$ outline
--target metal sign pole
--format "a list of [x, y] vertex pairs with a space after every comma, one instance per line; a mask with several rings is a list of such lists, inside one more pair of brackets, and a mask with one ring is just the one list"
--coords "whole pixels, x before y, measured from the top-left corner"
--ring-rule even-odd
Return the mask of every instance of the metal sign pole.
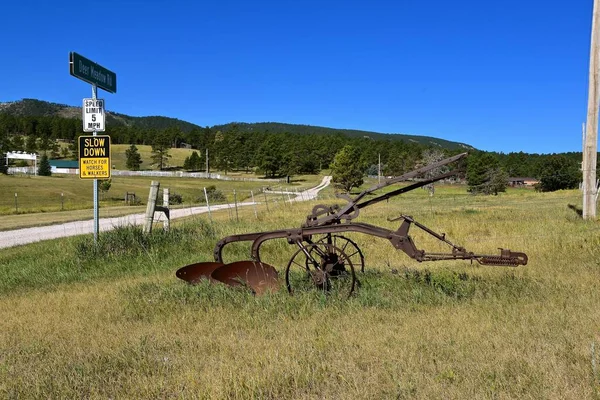
[[97, 100], [97, 88], [102, 89], [110, 93], [117, 93], [117, 77], [115, 73], [75, 52], [69, 52], [69, 74], [92, 85], [92, 99], [83, 99], [82, 108], [83, 132], [93, 132], [93, 140], [84, 136], [79, 136], [79, 170], [81, 179], [93, 179], [94, 223], [94, 242], [96, 245], [98, 240], [99, 226], [98, 177], [108, 179], [110, 178], [110, 136], [96, 138], [98, 131], [105, 132], [105, 117], [104, 100]]
[[[93, 179], [93, 190], [94, 212], [94, 242], [96, 245], [98, 241], [99, 227], [99, 215], [98, 192], [98, 179]], [[97, 95], [97, 86], [92, 84], [92, 99], [96, 101]], [[93, 136], [97, 136], [97, 132], [94, 128]]]

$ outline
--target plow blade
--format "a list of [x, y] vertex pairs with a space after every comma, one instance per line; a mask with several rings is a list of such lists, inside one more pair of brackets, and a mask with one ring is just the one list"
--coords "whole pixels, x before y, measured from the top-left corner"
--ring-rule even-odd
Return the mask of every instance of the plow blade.
[[215, 269], [223, 266], [223, 263], [213, 262], [201, 262], [199, 263], [191, 264], [183, 267], [176, 271], [176, 276], [181, 279], [191, 284], [196, 284], [202, 279], [207, 279], [213, 281], [211, 275]]
[[277, 291], [280, 287], [278, 279], [278, 274], [275, 268], [265, 263], [253, 261], [240, 261], [223, 265], [213, 271], [211, 277], [216, 280], [231, 286], [248, 286], [257, 296], [269, 291], [273, 292]]

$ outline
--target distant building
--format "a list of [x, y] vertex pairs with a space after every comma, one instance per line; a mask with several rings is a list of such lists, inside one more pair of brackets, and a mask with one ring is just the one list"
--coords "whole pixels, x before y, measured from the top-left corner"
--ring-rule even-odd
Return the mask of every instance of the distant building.
[[79, 172], [79, 161], [75, 160], [49, 160], [51, 168], [51, 173], [78, 174]]
[[508, 185], [511, 186], [515, 187], [524, 186], [533, 186], [538, 183], [539, 183], [539, 180], [535, 178], [527, 177], [509, 177], [508, 181]]

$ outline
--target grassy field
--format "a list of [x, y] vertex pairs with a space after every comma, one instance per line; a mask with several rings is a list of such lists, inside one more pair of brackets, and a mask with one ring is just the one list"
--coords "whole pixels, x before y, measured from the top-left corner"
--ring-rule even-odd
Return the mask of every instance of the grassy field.
[[[463, 187], [443, 187], [432, 198], [422, 189], [362, 210], [358, 220], [394, 229], [399, 225], [386, 219], [406, 213], [473, 252], [497, 254], [497, 246], [528, 253], [529, 265], [520, 268], [484, 267], [458, 261], [421, 264], [394, 250], [387, 241], [363, 235], [351, 235], [365, 252], [366, 272], [360, 275], [361, 289], [347, 301], [309, 293], [291, 297], [284, 291], [256, 298], [245, 291], [207, 284], [192, 287], [174, 278], [175, 269], [193, 262], [211, 260], [214, 243], [224, 235], [299, 226], [316, 202], [260, 209], [256, 220], [251, 209], [241, 210], [243, 222], [236, 222], [225, 212], [216, 215], [212, 225], [202, 216], [175, 223], [172, 232], [143, 237], [133, 228], [102, 235], [97, 248], [87, 236], [0, 250], [0, 398], [226, 398], [317, 399], [329, 398], [566, 399], [600, 399], [600, 224], [582, 220], [567, 205], [581, 203], [580, 192], [570, 191], [542, 194], [522, 189], [491, 197], [466, 195]], [[281, 273], [294, 248], [283, 241], [269, 242], [261, 252]], [[226, 260], [247, 259], [248, 246], [227, 246]], [[434, 241], [414, 231], [416, 245], [431, 251], [442, 250]]]
[[[93, 208], [93, 181], [80, 179], [77, 175], [55, 175], [50, 177], [0, 174], [0, 229], [3, 229], [2, 216], [18, 214], [81, 210]], [[100, 197], [101, 217], [104, 210], [113, 207], [123, 207], [126, 192], [135, 193], [142, 205], [146, 203], [151, 181], [159, 181], [162, 188], [169, 188], [170, 192], [181, 195], [185, 206], [204, 202], [203, 188], [213, 185], [225, 195], [226, 200], [232, 202], [234, 198], [233, 191], [235, 190], [239, 201], [249, 198], [252, 191], [256, 194], [261, 192], [264, 187], [268, 186], [281, 185], [273, 182], [247, 181], [222, 181], [210, 179], [151, 177], [128, 177], [114, 176], [112, 180], [112, 186], [106, 194]], [[295, 176], [290, 185], [280, 184], [295, 190], [299, 190], [315, 186], [321, 181], [322, 176], [318, 175]]]
[[[126, 151], [130, 148], [130, 144], [113, 144], [111, 147], [111, 160], [114, 167], [120, 170], [127, 170], [126, 165]], [[189, 157], [194, 150], [202, 157], [201, 151], [181, 148], [170, 148], [169, 153], [170, 157], [167, 163], [166, 167], [183, 167], [184, 162], [186, 157]], [[158, 168], [151, 159], [151, 145], [136, 145], [140, 154], [142, 162], [141, 169], [148, 169], [157, 170]]]

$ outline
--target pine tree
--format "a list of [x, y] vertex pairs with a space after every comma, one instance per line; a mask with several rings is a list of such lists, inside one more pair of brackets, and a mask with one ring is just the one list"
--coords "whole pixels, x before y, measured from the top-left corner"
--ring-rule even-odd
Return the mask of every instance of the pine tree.
[[6, 163], [7, 162], [6, 155], [5, 153], [0, 153], [0, 173], [3, 174], [7, 174], [8, 172], [8, 167]]
[[481, 153], [469, 156], [466, 176], [469, 187], [469, 191], [473, 193], [496, 194], [500, 192], [504, 192], [508, 183], [508, 175], [500, 166], [498, 159], [489, 153]]
[[201, 167], [202, 162], [200, 157], [196, 151], [194, 151], [189, 158], [189, 168], [187, 169], [194, 170], [199, 170]]
[[163, 131], [156, 134], [152, 143], [152, 153], [151, 158], [156, 165], [158, 166], [159, 170], [163, 170], [166, 165], [168, 158], [170, 158], [169, 152], [171, 143], [170, 138], [168, 132]]
[[141, 156], [135, 144], [132, 144], [129, 149], [126, 150], [126, 166], [129, 170], [138, 171], [143, 161], [141, 160]]
[[51, 176], [51, 168], [47, 155], [44, 153], [41, 158], [38, 166], [38, 170], [37, 172], [39, 176]]
[[349, 145], [345, 145], [335, 156], [331, 165], [330, 165], [332, 173], [332, 180], [336, 186], [342, 188], [345, 192], [349, 192], [353, 188], [361, 185], [363, 181], [364, 168], [360, 161], [360, 155], [358, 149]]

